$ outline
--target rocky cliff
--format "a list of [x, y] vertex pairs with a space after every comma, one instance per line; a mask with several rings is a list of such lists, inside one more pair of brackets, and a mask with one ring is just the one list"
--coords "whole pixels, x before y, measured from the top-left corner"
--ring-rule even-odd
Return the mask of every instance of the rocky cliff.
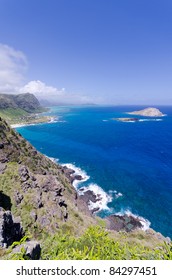
[[78, 233], [83, 231], [88, 225], [95, 222], [88, 210], [86, 205], [77, 194], [71, 183], [69, 178], [65, 175], [66, 171], [63, 167], [52, 162], [52, 161], [36, 151], [34, 147], [8, 126], [6, 122], [0, 118], [0, 206], [4, 209], [12, 212], [15, 217], [20, 217], [24, 233], [29, 232], [35, 237], [48, 233], [53, 232], [67, 224], [73, 231]]

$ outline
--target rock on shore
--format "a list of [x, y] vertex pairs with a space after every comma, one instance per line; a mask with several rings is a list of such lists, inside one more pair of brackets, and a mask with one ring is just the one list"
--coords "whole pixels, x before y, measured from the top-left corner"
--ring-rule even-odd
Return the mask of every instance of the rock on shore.
[[142, 229], [143, 227], [142, 223], [141, 222], [138, 217], [135, 217], [131, 215], [127, 215], [126, 214], [122, 215], [111, 215], [106, 218], [107, 223], [107, 227], [112, 230], [119, 231], [123, 230], [129, 232], [136, 229]]

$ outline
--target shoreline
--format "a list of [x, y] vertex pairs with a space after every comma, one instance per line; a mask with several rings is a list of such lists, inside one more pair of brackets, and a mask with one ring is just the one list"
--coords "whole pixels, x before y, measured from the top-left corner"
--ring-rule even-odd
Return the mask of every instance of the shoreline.
[[35, 119], [35, 122], [22, 123], [21, 121], [21, 123], [11, 124], [10, 125], [11, 128], [18, 128], [28, 126], [30, 126], [44, 124], [53, 123], [60, 122], [59, 119], [59, 117], [55, 116], [57, 117], [50, 117], [46, 116], [47, 119], [45, 120], [40, 119], [42, 118]]
[[[89, 185], [79, 187], [79, 185], [86, 181], [90, 179], [90, 176], [86, 174], [86, 172], [71, 163], [65, 164], [60, 164], [71, 183], [76, 190], [79, 196], [86, 204], [91, 214], [94, 215], [102, 211], [107, 211], [107, 215], [103, 218], [107, 223], [107, 229], [118, 231], [123, 230], [127, 231], [140, 229], [144, 231], [151, 229], [150, 226], [151, 225], [150, 221], [140, 216], [133, 213], [127, 209], [123, 212], [114, 213], [113, 210], [108, 207], [108, 203], [112, 202], [113, 199], [117, 199], [123, 195], [115, 190], [110, 191], [107, 193], [99, 186], [95, 183], [89, 183]], [[57, 160], [54, 158], [50, 158], [53, 162], [57, 163]], [[113, 192], [114, 196], [111, 196]]]

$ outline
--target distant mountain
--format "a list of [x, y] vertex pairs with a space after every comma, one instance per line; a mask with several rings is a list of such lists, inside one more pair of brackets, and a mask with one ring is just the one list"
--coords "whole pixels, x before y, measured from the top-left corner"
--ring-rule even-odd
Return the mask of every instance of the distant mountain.
[[37, 111], [39, 111], [43, 109], [40, 104], [37, 98], [32, 94], [28, 93], [24, 93], [24, 94], [13, 95], [11, 94], [0, 94], [0, 110], [3, 109], [21, 109], [27, 112], [28, 113], [33, 113]]
[[30, 123], [41, 122], [45, 122], [49, 121], [48, 119], [40, 117], [38, 118], [37, 113], [39, 113], [47, 111], [47, 108], [42, 107], [38, 100], [34, 95], [29, 93], [19, 94], [13, 95], [15, 94], [1, 94], [0, 92], [0, 117], [4, 118], [7, 122], [11, 124], [18, 123]]
[[39, 101], [41, 105], [46, 107], [57, 106], [77, 106], [75, 105], [84, 106], [96, 106], [97, 104], [89, 102], [85, 103], [74, 103], [76, 102], [72, 103], [71, 100], [69, 103], [66, 99], [63, 103], [61, 100], [61, 102], [56, 100], [52, 100], [42, 99], [39, 98]]

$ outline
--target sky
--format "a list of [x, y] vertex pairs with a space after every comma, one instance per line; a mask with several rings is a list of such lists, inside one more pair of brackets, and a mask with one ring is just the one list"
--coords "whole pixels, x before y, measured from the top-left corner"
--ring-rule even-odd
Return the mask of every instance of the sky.
[[123, 105], [129, 104], [172, 105], [172, 0], [166, 0], [37, 0], [0, 0], [0, 93], [18, 93], [31, 92], [41, 99], [51, 100], [55, 103], [67, 103], [80, 104], [89, 103]]

